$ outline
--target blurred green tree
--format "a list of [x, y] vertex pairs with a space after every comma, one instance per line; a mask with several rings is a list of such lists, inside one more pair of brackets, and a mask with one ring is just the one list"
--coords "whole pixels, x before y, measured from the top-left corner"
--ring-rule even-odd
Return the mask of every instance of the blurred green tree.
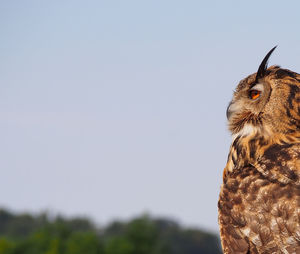
[[69, 238], [67, 239], [66, 244], [66, 249], [65, 254], [83, 254], [81, 253], [88, 254], [103, 254], [104, 252], [98, 236], [94, 233], [88, 233], [76, 232], [72, 234], [71, 234]]
[[15, 244], [11, 241], [8, 240], [4, 238], [1, 238], [0, 241], [0, 254], [11, 254], [14, 248]]
[[0, 254], [196, 254], [200, 253], [207, 254], [221, 254], [219, 240], [216, 235], [196, 229], [184, 229], [175, 222], [167, 219], [154, 219], [147, 215], [141, 216], [126, 223], [115, 221], [102, 230], [98, 228], [89, 220], [85, 218], [77, 218], [69, 219], [59, 216], [50, 220], [46, 213], [36, 216], [28, 214], [15, 215], [5, 210], [0, 210]]

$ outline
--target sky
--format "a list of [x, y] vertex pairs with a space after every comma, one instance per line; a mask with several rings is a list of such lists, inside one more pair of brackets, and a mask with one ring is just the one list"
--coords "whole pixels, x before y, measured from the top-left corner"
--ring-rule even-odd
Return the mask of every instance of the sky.
[[19, 212], [32, 212], [49, 211], [70, 216], [88, 216], [98, 223], [104, 225], [115, 219], [126, 220], [143, 213], [176, 219], [184, 225], [218, 231], [217, 216], [217, 200], [231, 139], [230, 134], [227, 130], [225, 112], [235, 87], [241, 79], [256, 71], [265, 54], [274, 46], [278, 45], [269, 62], [299, 72], [300, 68], [299, 2], [293, 1], [284, 4], [280, 1], [180, 1], [174, 0], [154, 1], [95, 1], [57, 0], [49, 1], [0, 1], [0, 182], [0, 206]]

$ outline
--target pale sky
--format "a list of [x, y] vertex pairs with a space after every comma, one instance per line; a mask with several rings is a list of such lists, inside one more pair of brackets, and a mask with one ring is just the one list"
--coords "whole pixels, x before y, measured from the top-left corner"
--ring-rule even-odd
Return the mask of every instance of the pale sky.
[[1, 169], [0, 206], [19, 211], [37, 212], [47, 210], [71, 216], [87, 215], [100, 224], [105, 224], [114, 219], [128, 219], [145, 212], [158, 216], [169, 216], [186, 225], [195, 226], [217, 231], [217, 203], [221, 180], [231, 139], [227, 130], [225, 112], [233, 91], [239, 80], [256, 71], [265, 54], [274, 46], [279, 45], [269, 62], [300, 73], [299, 1], [263, 1], [137, 1], [82, 1], [66, 0], [46, 1], [0, 1], [0, 165]]

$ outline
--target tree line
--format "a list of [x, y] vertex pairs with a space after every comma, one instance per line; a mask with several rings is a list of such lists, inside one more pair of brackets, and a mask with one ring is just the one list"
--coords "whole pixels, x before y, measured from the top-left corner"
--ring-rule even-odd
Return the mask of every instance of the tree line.
[[99, 227], [89, 219], [80, 217], [74, 218], [68, 218], [61, 216], [50, 216], [46, 213], [35, 215], [26, 213], [20, 214], [16, 214], [4, 209], [0, 209], [0, 254], [217, 254], [221, 253], [220, 249], [219, 238], [214, 234], [197, 229], [183, 228], [175, 221], [163, 218], [153, 218], [148, 215], [143, 215], [126, 222], [119, 221], [115, 221], [104, 227]]

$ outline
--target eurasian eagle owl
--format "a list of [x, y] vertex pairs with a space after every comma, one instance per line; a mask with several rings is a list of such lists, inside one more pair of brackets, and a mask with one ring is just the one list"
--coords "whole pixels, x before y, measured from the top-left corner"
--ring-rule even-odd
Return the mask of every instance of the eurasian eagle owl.
[[227, 162], [223, 175], [223, 182], [218, 203], [221, 240], [224, 253], [233, 253], [237, 254], [246, 253], [300, 253], [300, 75], [292, 71], [275, 66], [267, 67], [268, 59], [276, 47], [274, 47], [265, 57], [259, 67], [257, 72], [244, 79], [238, 84], [227, 110], [228, 125], [233, 137]]

